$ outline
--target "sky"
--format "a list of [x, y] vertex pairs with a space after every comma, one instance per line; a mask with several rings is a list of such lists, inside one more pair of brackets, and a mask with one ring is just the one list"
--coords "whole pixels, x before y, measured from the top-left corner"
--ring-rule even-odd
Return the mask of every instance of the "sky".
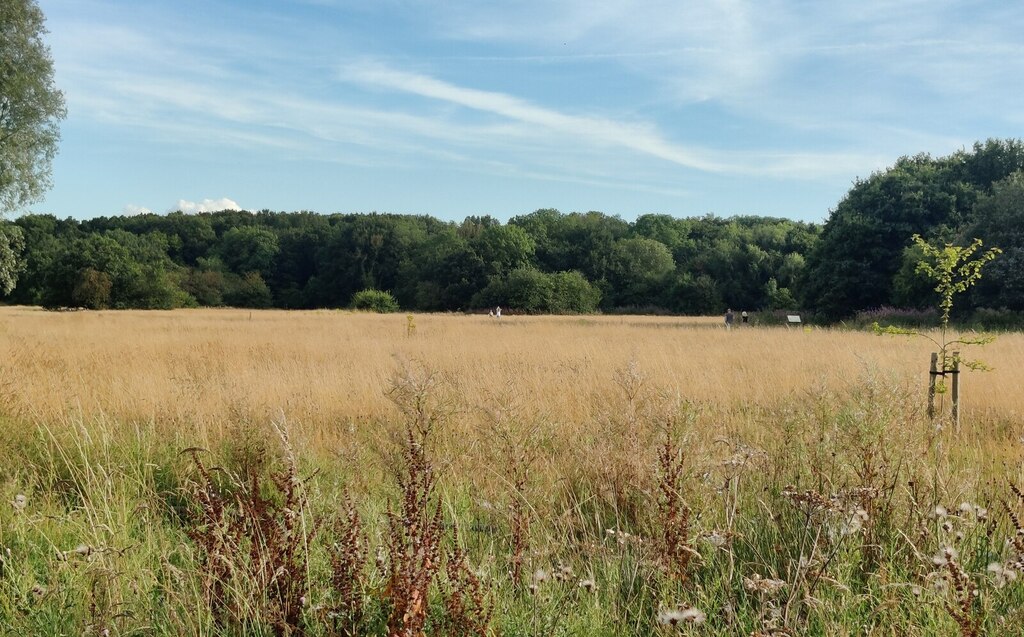
[[855, 181], [920, 151], [942, 156], [991, 137], [1020, 137], [1024, 128], [1024, 3], [989, 0], [647, 0], [37, 0], [45, 14], [58, 87], [65, 92], [68, 110], [49, 194], [29, 211], [78, 218], [156, 212], [224, 209], [425, 214], [448, 220], [488, 214], [503, 220], [541, 208], [603, 212], [631, 220], [647, 212], [683, 216], [755, 214], [822, 222]]

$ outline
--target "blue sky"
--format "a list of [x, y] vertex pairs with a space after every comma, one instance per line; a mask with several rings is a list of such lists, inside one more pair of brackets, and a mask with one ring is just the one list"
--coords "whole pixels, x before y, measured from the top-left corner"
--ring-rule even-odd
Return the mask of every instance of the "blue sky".
[[48, 197], [30, 210], [80, 218], [138, 212], [221, 208], [429, 214], [446, 220], [487, 213], [503, 220], [547, 206], [569, 211], [597, 210], [631, 219], [648, 212], [677, 216], [758, 214], [822, 221], [856, 179], [891, 164], [898, 156], [922, 152], [943, 155], [989, 137], [1021, 137], [1024, 126], [1021, 86], [1024, 81], [1024, 4], [992, 1], [796, 0], [611, 1], [597, 0], [38, 0], [46, 16], [58, 84], [66, 93], [69, 111]]

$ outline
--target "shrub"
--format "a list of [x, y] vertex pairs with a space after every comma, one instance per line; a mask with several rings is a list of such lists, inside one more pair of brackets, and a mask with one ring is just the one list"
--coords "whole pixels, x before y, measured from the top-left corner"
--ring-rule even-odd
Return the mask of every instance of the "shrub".
[[577, 271], [567, 271], [548, 275], [552, 283], [552, 296], [549, 310], [553, 313], [594, 313], [597, 309], [602, 296], [601, 291]]
[[92, 309], [103, 309], [109, 306], [113, 282], [109, 275], [91, 268], [86, 268], [79, 272], [71, 297], [76, 305]]
[[260, 274], [256, 272], [250, 272], [240, 277], [232, 275], [227, 275], [227, 288], [223, 294], [223, 299], [226, 304], [234, 307], [257, 308], [266, 308], [271, 306], [272, 300], [271, 291]]
[[901, 308], [886, 306], [859, 311], [854, 318], [847, 322], [847, 325], [860, 329], [868, 328], [875, 322], [907, 328], [913, 328], [924, 329], [932, 326], [937, 322], [939, 315], [935, 309]]
[[365, 289], [354, 294], [351, 303], [352, 309], [371, 311], [379, 313], [392, 313], [400, 310], [399, 304], [390, 292], [373, 289]]
[[964, 326], [973, 329], [990, 331], [1001, 330], [1012, 331], [1024, 328], [1024, 312], [1018, 312], [1004, 308], [996, 309], [983, 307], [977, 309], [968, 319], [962, 322]]
[[601, 299], [601, 291], [578, 272], [570, 271], [548, 274], [532, 268], [517, 268], [503, 277], [493, 277], [486, 287], [474, 296], [472, 303], [475, 307], [507, 306], [520, 312], [564, 314], [595, 312]]

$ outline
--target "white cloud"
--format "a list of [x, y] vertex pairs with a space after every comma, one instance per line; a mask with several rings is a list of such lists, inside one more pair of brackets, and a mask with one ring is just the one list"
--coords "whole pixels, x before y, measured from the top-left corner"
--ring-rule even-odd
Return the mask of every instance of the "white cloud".
[[553, 132], [568, 135], [601, 146], [623, 147], [683, 166], [709, 172], [720, 172], [725, 168], [698, 153], [665, 140], [648, 124], [625, 123], [598, 117], [570, 115], [548, 108], [541, 107], [511, 95], [457, 86], [426, 75], [406, 72], [371, 62], [347, 67], [343, 71], [343, 77], [370, 85], [413, 94], [454, 104], [475, 110], [491, 113], [522, 123], [541, 127]]
[[130, 203], [125, 205], [122, 211], [122, 216], [134, 216], [152, 214], [152, 210], [145, 207]]
[[228, 198], [221, 198], [219, 199], [205, 199], [199, 202], [184, 200], [178, 200], [177, 204], [171, 207], [167, 212], [180, 211], [187, 214], [195, 214], [207, 212], [215, 212], [225, 210], [241, 210], [239, 204]]

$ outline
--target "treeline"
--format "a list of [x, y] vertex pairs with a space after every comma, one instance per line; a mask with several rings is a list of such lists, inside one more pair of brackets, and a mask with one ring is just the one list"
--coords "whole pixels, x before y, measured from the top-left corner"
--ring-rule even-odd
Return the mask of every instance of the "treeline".
[[37, 214], [20, 217], [0, 234], [1, 293], [17, 273], [17, 284], [4, 300], [53, 308], [170, 308], [190, 306], [309, 308], [350, 306], [357, 293], [368, 290], [388, 291], [403, 310], [459, 312], [498, 305], [526, 312], [661, 311], [688, 314], [720, 313], [725, 308], [803, 310], [834, 321], [879, 307], [934, 308], [935, 292], [914, 270], [919, 257], [909, 238], [917, 232], [932, 242], [968, 243], [974, 236], [1003, 249], [1003, 255], [987, 267], [982, 282], [959, 305], [960, 311], [1024, 312], [1024, 144], [1019, 140], [991, 140], [947, 157], [903, 157], [890, 168], [857, 181], [822, 226], [783, 219], [750, 216], [682, 218], [651, 214], [630, 222], [598, 212], [569, 214], [545, 208], [501, 223], [490, 217], [469, 217], [457, 224], [425, 216], [381, 214], [334, 214], [225, 211], [191, 216], [180, 213], [72, 220]]
[[922, 255], [912, 246], [911, 235], [919, 234], [935, 246], [944, 243], [967, 245], [975, 238], [983, 239], [985, 245], [1002, 248], [1004, 254], [985, 267], [982, 280], [964, 299], [957, 301], [960, 318], [982, 310], [1001, 312], [1018, 321], [1024, 311], [1024, 144], [1020, 140], [990, 140], [946, 157], [934, 158], [926, 154], [900, 158], [893, 167], [857, 181], [831, 213], [818, 241], [808, 255], [805, 276], [800, 287], [802, 303], [829, 320], [842, 319], [863, 310], [882, 307], [934, 308], [938, 299], [932, 285], [914, 271]]
[[382, 214], [333, 214], [224, 211], [197, 215], [180, 214], [105, 217], [82, 221], [32, 214], [13, 221], [25, 241], [18, 284], [6, 300], [49, 307], [171, 308], [187, 306], [219, 306], [305, 308], [348, 306], [357, 292], [369, 289], [389, 291], [404, 309], [426, 311], [467, 310], [500, 305], [528, 312], [659, 311], [699, 314], [718, 311], [727, 303], [753, 308], [792, 306], [806, 255], [821, 231], [816, 225], [781, 219], [754, 217], [678, 219], [665, 215], [644, 215], [632, 223], [597, 212], [565, 214], [547, 209], [514, 218], [504, 225], [491, 217], [470, 217], [457, 224], [428, 217]]

